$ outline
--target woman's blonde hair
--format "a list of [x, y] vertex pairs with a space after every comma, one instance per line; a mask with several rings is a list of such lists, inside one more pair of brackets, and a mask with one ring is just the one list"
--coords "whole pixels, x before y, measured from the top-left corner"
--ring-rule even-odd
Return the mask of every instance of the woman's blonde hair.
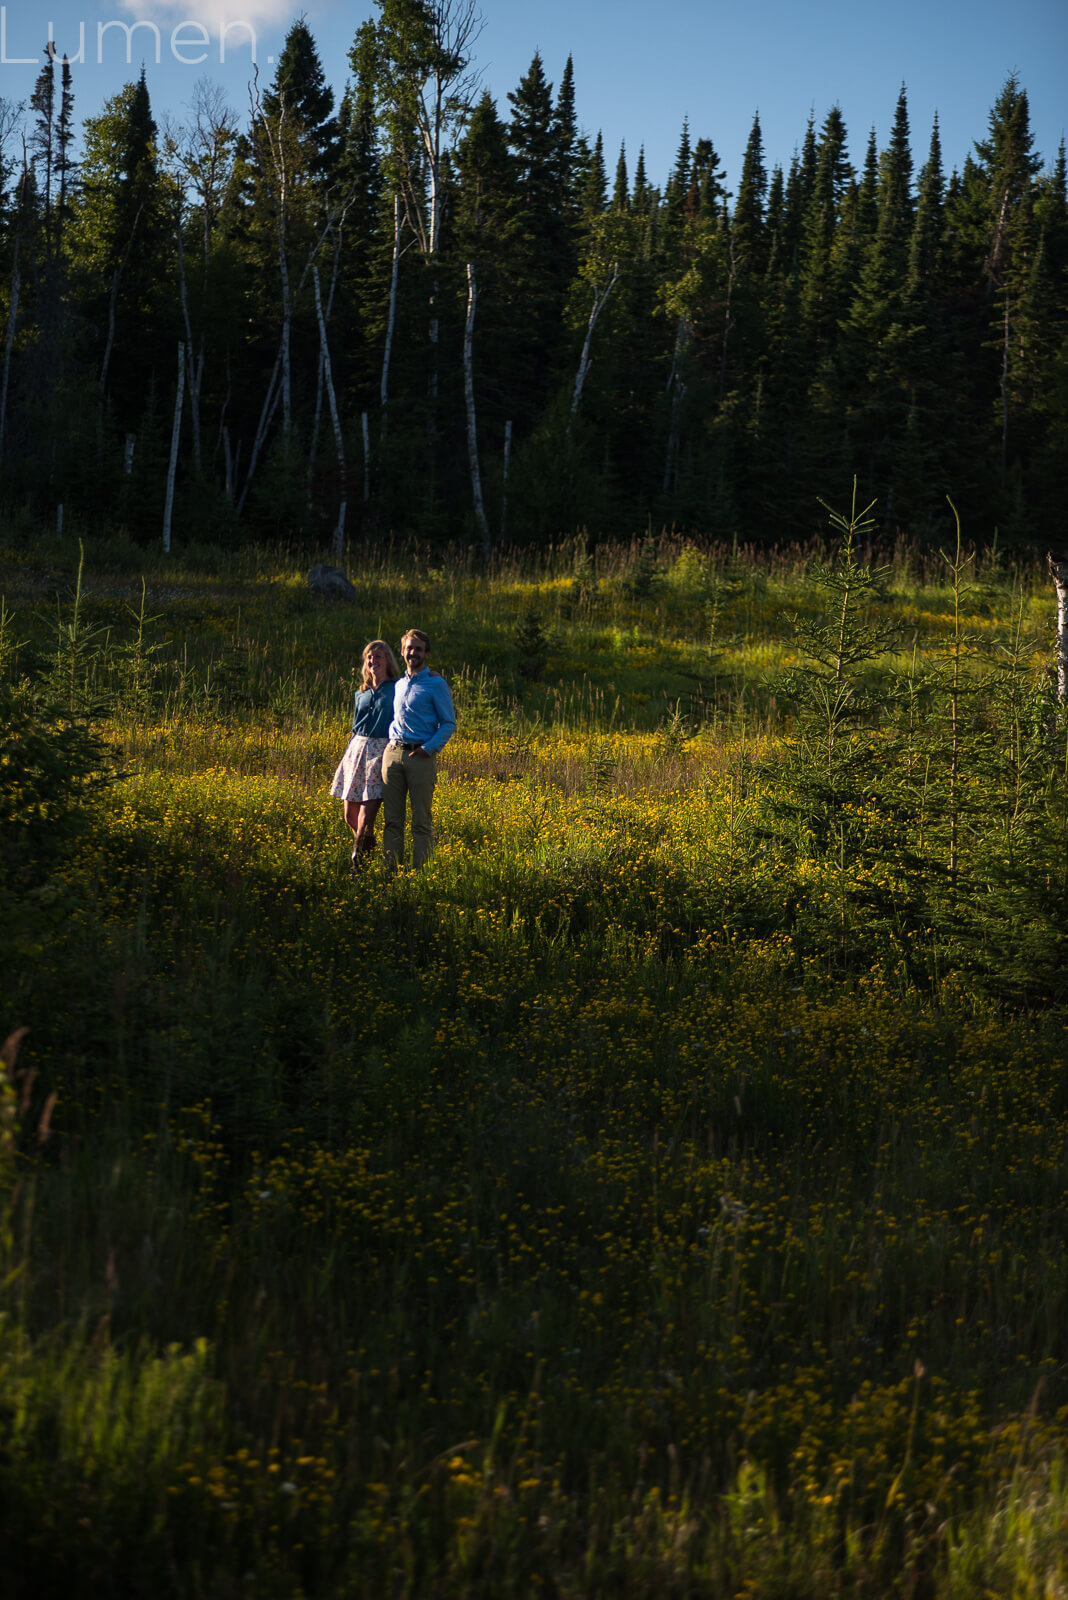
[[368, 663], [368, 657], [371, 651], [378, 648], [384, 652], [387, 660], [387, 675], [390, 680], [394, 680], [401, 676], [401, 670], [389, 644], [384, 639], [375, 639], [368, 642], [364, 647], [362, 655], [362, 676], [360, 686], [361, 690], [371, 688], [371, 675]]

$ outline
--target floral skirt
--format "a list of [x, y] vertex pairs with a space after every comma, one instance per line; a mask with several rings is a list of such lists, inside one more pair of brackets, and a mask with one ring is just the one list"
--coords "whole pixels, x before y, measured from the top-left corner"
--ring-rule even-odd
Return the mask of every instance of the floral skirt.
[[357, 735], [351, 739], [335, 772], [330, 794], [347, 801], [361, 802], [384, 799], [381, 758], [388, 744], [387, 738], [373, 738]]

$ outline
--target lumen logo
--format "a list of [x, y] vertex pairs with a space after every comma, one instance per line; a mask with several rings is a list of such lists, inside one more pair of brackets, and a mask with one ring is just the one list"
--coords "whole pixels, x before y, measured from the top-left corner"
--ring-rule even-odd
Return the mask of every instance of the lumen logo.
[[[198, 66], [214, 57], [211, 32], [203, 21], [191, 19], [177, 21], [168, 32], [151, 20], [137, 20], [128, 23], [115, 19], [91, 24], [89, 44], [85, 20], [77, 23], [77, 48], [72, 50], [70, 39], [56, 40], [53, 21], [47, 23], [47, 42], [38, 55], [10, 53], [29, 46], [29, 29], [21, 17], [23, 37], [22, 41], [9, 41], [7, 7], [0, 4], [0, 65], [35, 66], [46, 56], [56, 59], [65, 56], [72, 65], [90, 63], [101, 65], [107, 60], [132, 64], [135, 58], [160, 63], [165, 52], [181, 65]], [[217, 34], [218, 63], [225, 64], [228, 50], [249, 48], [252, 64], [256, 63], [257, 36], [252, 24], [244, 20], [224, 21], [220, 18]]]

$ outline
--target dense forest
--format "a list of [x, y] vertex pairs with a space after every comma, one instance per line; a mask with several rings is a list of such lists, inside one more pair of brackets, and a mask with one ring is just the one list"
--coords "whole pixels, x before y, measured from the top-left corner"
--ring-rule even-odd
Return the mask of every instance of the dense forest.
[[580, 133], [571, 60], [553, 85], [538, 54], [502, 108], [480, 88], [474, 53], [481, 21], [469, 0], [380, 0], [350, 48], [350, 84], [337, 105], [305, 20], [293, 24], [271, 84], [254, 83], [243, 115], [204, 79], [181, 126], [154, 117], [144, 72], [76, 130], [74, 73], [66, 59], [47, 59], [24, 106], [0, 101], [0, 497], [8, 509], [48, 525], [123, 526], [137, 539], [233, 539], [295, 534], [343, 543], [396, 533], [493, 545], [674, 526], [708, 537], [771, 541], [810, 530], [817, 500], [858, 473], [865, 498], [878, 498], [884, 534], [925, 541], [951, 492], [972, 537], [1022, 545], [1050, 540], [1068, 417], [1068, 215], [1064, 142], [1050, 163], [1035, 150], [1025, 87], [1010, 74], [962, 171], [944, 172], [937, 120], [916, 156], [903, 85], [884, 147], [871, 132], [862, 169], [851, 166], [840, 108], [810, 120], [790, 165], [769, 165], [756, 117], [733, 191], [707, 130], [684, 123], [672, 172], [657, 186], [639, 148], [609, 152]]

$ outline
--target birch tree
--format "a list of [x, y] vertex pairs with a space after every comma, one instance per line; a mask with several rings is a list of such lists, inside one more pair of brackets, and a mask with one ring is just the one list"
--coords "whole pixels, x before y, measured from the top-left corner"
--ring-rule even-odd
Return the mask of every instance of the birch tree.
[[[437, 258], [440, 251], [445, 164], [468, 117], [479, 74], [471, 66], [471, 53], [484, 24], [473, 0], [377, 0], [378, 20], [360, 31], [349, 58], [356, 68], [373, 54], [379, 115], [389, 156], [388, 171], [396, 192], [396, 218], [402, 216], [431, 272], [428, 315], [430, 409], [427, 427], [432, 441], [436, 432], [439, 329]], [[402, 249], [400, 220], [395, 225], [387, 352], [391, 351], [396, 302], [396, 274]], [[388, 373], [388, 359], [383, 366], [383, 392]]]

